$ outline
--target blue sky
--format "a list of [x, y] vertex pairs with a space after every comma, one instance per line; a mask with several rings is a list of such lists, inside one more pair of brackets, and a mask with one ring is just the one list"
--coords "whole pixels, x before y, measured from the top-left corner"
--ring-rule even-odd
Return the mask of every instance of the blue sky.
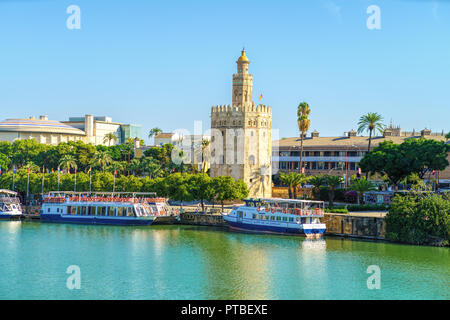
[[[166, 131], [183, 128], [193, 131], [194, 120], [203, 120], [205, 130], [209, 127], [209, 114], [211, 105], [231, 103], [231, 79], [236, 70], [236, 61], [244, 44], [251, 63], [250, 70], [254, 77], [253, 99], [258, 102], [259, 94], [263, 94], [263, 103], [273, 108], [273, 128], [279, 128], [281, 137], [298, 135], [295, 118], [298, 102], [307, 101], [311, 107], [311, 130], [319, 130], [322, 136], [339, 135], [355, 127], [359, 117], [366, 112], [380, 112], [388, 124], [391, 119], [405, 130], [430, 128], [434, 131], [450, 131], [450, 1], [364, 0], [322, 1], [318, 0], [274, 1], [255, 0], [241, 1], [190, 1], [16, 0], [0, 0], [0, 119], [45, 114], [51, 119], [64, 120], [71, 116], [90, 114], [111, 116], [115, 121], [142, 124], [144, 133], [156, 125]], [[66, 29], [67, 6], [77, 4], [81, 10], [81, 30]], [[381, 30], [368, 30], [366, 8], [373, 3], [381, 8]]]

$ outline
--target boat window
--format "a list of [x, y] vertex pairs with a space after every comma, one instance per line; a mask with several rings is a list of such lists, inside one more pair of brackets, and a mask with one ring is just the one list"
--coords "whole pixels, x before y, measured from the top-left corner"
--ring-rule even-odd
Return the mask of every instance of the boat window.
[[293, 218], [291, 216], [289, 219], [289, 222], [293, 222]]
[[254, 219], [256, 219], [257, 215], [255, 214], [253, 214], [252, 217]]
[[296, 220], [298, 223], [300, 220], [300, 218], [297, 217]]
[[241, 219], [243, 216], [243, 212], [242, 211], [238, 211], [238, 215]]
[[[109, 207], [108, 216], [116, 216], [116, 207], [112, 206]], [[118, 212], [117, 211], [117, 216], [122, 216], [122, 211]]]
[[118, 207], [117, 210], [117, 215], [120, 216], [126, 216], [127, 214], [127, 213], [124, 207]]
[[270, 220], [274, 220], [275, 217], [274, 216], [270, 216]]
[[281, 217], [279, 216], [277, 216], [276, 219], [277, 221], [281, 221]]
[[268, 220], [268, 216], [264, 216], [264, 220]]
[[77, 207], [71, 207], [71, 213], [72, 215], [76, 215], [77, 213]]
[[88, 209], [84, 206], [82, 207], [81, 208], [81, 215], [86, 215], [86, 211], [88, 211], [85, 209]]
[[48, 212], [50, 212], [50, 208], [48, 208]]
[[[132, 210], [129, 210], [127, 214], [127, 216], [131, 217], [136, 216], [138, 215], [136, 214], [134, 214]], [[136, 209], [139, 207], [135, 208]]]

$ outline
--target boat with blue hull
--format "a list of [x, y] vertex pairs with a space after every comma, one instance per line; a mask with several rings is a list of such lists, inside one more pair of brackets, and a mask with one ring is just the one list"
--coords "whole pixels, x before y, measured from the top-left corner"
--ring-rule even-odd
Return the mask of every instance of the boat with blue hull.
[[158, 216], [166, 215], [169, 211], [164, 198], [157, 198], [154, 193], [128, 193], [124, 192], [108, 193], [57, 192], [51, 192], [43, 198], [43, 202], [41, 212], [41, 220], [45, 222], [82, 224], [111, 225], [136, 226], [146, 226], [151, 225]]
[[17, 192], [12, 191], [4, 189], [0, 189], [0, 219], [12, 220], [19, 219], [22, 215], [22, 210], [19, 197]]
[[320, 222], [320, 218], [324, 217], [324, 201], [318, 201], [279, 199], [273, 199], [245, 199], [245, 205], [240, 206], [236, 206], [228, 213], [222, 213], [223, 218], [232, 229], [243, 231], [283, 234], [298, 234], [310, 237], [318, 237], [322, 236], [326, 229], [326, 225]]

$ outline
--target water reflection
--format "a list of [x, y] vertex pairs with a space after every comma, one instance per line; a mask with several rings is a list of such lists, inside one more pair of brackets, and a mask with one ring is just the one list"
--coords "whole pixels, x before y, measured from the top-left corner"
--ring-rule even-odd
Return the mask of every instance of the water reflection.
[[[299, 237], [234, 233], [206, 227], [176, 226], [128, 227], [50, 224], [30, 222], [0, 222], [0, 241], [3, 245], [0, 254], [0, 268], [9, 276], [0, 278], [0, 298], [79, 299], [299, 299], [441, 298], [448, 297], [449, 261], [449, 248], [418, 247], [379, 242], [369, 242], [335, 238], [315, 240]], [[83, 276], [82, 290], [76, 292], [65, 289], [66, 267], [72, 264], [80, 265]], [[366, 290], [367, 265], [379, 265], [382, 271], [382, 290], [377, 292]]]

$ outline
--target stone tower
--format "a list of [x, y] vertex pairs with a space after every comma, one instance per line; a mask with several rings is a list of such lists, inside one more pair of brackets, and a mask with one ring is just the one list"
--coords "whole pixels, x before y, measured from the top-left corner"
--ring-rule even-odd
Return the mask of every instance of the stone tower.
[[272, 111], [270, 107], [263, 105], [256, 106], [252, 99], [253, 76], [248, 73], [250, 62], [246, 56], [244, 49], [237, 62], [237, 73], [233, 75], [232, 105], [213, 106], [211, 110], [211, 164], [210, 173], [211, 177], [227, 175], [244, 181], [250, 190], [249, 197], [271, 197], [272, 192], [271, 157], [272, 140], [271, 133]]

